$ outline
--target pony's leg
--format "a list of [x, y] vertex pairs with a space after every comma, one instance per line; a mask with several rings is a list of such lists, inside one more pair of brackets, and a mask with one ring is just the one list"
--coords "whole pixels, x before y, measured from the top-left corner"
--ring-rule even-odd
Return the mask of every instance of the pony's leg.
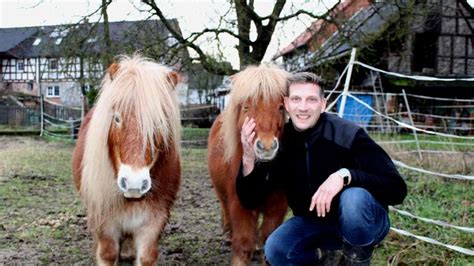
[[119, 236], [113, 236], [104, 234], [100, 234], [97, 238], [97, 242], [96, 259], [98, 265], [117, 265], [118, 261], [119, 249]]
[[259, 234], [259, 243], [262, 248], [264, 244], [269, 235], [282, 223], [284, 219], [287, 212], [288, 208], [287, 202], [285, 197], [282, 193], [278, 192], [274, 192], [269, 196], [264, 205], [262, 211], [263, 215], [263, 219]]
[[126, 235], [121, 244], [120, 251], [120, 258], [126, 260], [133, 260], [136, 256], [136, 252], [134, 244], [133, 237], [129, 235]]
[[258, 212], [244, 209], [239, 203], [238, 199], [234, 199], [230, 205], [230, 218], [232, 221], [231, 226], [232, 224], [232, 265], [235, 266], [245, 265], [249, 265], [250, 263], [257, 239], [256, 234]]
[[168, 215], [164, 216], [161, 214], [154, 214], [155, 219], [149, 223], [145, 226], [141, 227], [134, 235], [135, 245], [137, 251], [135, 265], [156, 265], [158, 260], [159, 253], [158, 244], [161, 233], [168, 219]]
[[231, 222], [229, 218], [229, 212], [227, 207], [226, 204], [221, 201], [220, 203], [221, 207], [221, 217], [222, 221], [223, 233], [228, 235], [228, 240], [232, 239], [232, 231]]

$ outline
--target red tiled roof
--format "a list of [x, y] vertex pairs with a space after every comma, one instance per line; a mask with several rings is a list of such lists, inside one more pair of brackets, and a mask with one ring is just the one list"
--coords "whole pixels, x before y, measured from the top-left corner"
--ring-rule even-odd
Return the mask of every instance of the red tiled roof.
[[[309, 27], [288, 45], [282, 49], [274, 55], [273, 59], [277, 58], [291, 52], [297, 48], [308, 43], [316, 32], [320, 31], [326, 24], [330, 24], [326, 21], [321, 19], [318, 19], [312, 23], [310, 27]], [[362, 1], [358, 0], [345, 0], [341, 3], [332, 11], [331, 16], [336, 17], [343, 14], [346, 19], [351, 16], [361, 8], [365, 8], [371, 4], [371, 0]], [[348, 8], [352, 5], [359, 6], [356, 10]], [[326, 38], [330, 36], [324, 37]]]
[[273, 58], [275, 59], [294, 50], [302, 45], [306, 44], [311, 38], [313, 35], [313, 33], [317, 32], [321, 27], [324, 21], [322, 20], [316, 20], [310, 26], [287, 46], [278, 52]]

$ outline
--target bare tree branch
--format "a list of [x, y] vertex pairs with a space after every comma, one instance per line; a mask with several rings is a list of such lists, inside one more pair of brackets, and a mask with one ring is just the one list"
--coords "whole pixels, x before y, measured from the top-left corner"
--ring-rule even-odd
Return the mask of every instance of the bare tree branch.
[[181, 33], [176, 30], [169, 22], [164, 15], [161, 10], [156, 4], [155, 0], [143, 0], [143, 3], [147, 4], [160, 19], [169, 32], [182, 44], [187, 47], [189, 47], [195, 51], [198, 55], [201, 63], [205, 69], [211, 72], [222, 75], [227, 74], [231, 72], [231, 70], [227, 69], [222, 65], [216, 64], [211, 62], [209, 58], [199, 46], [194, 43], [189, 41], [183, 37]]

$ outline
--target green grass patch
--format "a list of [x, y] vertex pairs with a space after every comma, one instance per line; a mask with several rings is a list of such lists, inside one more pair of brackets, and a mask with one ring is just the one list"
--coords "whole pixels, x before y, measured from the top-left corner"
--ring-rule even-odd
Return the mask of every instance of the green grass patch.
[[[474, 150], [474, 139], [450, 138], [442, 136], [426, 134], [417, 134], [418, 139], [420, 147], [420, 149], [429, 150], [454, 151], [465, 151]], [[388, 142], [386, 141], [397, 142], [395, 143], [391, 143], [387, 145], [401, 149], [409, 150], [413, 150], [417, 149], [416, 139], [414, 134], [399, 134], [395, 135], [391, 134], [373, 133], [371, 131], [370, 135], [378, 142]]]
[[[0, 254], [14, 254], [27, 264], [93, 264], [91, 237], [86, 228], [85, 211], [71, 181], [71, 157], [74, 143], [36, 137], [0, 137]], [[230, 249], [219, 242], [223, 237], [219, 229], [220, 209], [207, 173], [207, 148], [182, 148], [182, 185], [180, 198], [172, 212], [170, 229], [163, 237], [160, 250], [166, 250], [167, 261], [178, 261], [185, 264], [221, 264], [230, 260]], [[438, 177], [403, 169], [399, 169], [408, 186], [408, 195], [403, 204], [394, 207], [422, 217], [444, 221], [458, 226], [474, 227], [473, 217], [474, 209], [474, 191], [472, 182]], [[472, 257], [446, 248], [391, 232], [375, 251], [372, 265], [472, 265]], [[414, 159], [410, 155], [398, 154], [393, 152], [405, 151], [414, 147], [386, 148], [390, 154], [405, 163], [433, 171], [456, 174], [474, 175], [473, 156], [469, 157], [465, 152], [472, 152], [474, 148], [456, 149], [445, 149], [441, 146], [432, 149], [455, 151], [465, 155], [459, 159], [453, 156], [424, 155], [423, 160]], [[391, 211], [391, 221], [394, 228], [406, 230], [417, 235], [429, 237], [447, 244], [473, 249], [474, 234], [426, 223]], [[208, 129], [183, 129], [184, 138], [207, 138]], [[385, 135], [375, 135], [377, 140], [410, 140], [410, 135], [393, 136]], [[422, 136], [433, 141], [434, 136]], [[190, 219], [194, 220], [191, 227], [187, 223]], [[453, 140], [460, 143], [464, 140]]]
[[210, 128], [188, 128], [186, 127], [182, 129], [182, 140], [207, 140]]

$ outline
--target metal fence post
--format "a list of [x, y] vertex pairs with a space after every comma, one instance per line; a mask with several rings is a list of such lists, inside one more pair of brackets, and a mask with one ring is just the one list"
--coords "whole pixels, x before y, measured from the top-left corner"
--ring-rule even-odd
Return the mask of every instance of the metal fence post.
[[341, 105], [338, 114], [338, 116], [342, 118], [344, 113], [345, 106], [349, 88], [351, 77], [353, 66], [353, 64], [355, 60], [356, 51], [357, 49], [356, 48], [352, 48], [351, 55], [350, 59], [349, 64], [348, 70], [345, 82], [344, 89], [342, 93]]

